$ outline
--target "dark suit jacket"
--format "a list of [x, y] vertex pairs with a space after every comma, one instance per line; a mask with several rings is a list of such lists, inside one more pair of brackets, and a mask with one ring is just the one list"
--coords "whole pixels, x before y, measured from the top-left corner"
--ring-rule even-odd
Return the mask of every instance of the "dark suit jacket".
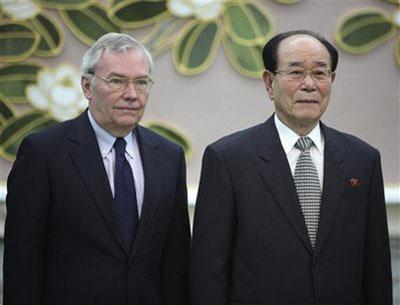
[[224, 138], [208, 146], [205, 152], [195, 213], [193, 242], [191, 256], [191, 291], [192, 305], [357, 305], [387, 305], [392, 303], [390, 255], [380, 159], [378, 151], [355, 137], [337, 131], [322, 125], [322, 129], [325, 139], [324, 168], [324, 180], [318, 237], [315, 250], [311, 247], [287, 158], [281, 143], [272, 117], [264, 123]]
[[151, 305], [188, 305], [187, 275], [190, 234], [187, 207], [186, 176], [183, 152], [179, 147], [143, 127], [136, 127], [142, 162], [144, 167], [145, 191], [142, 213], [135, 242], [132, 250], [126, 248], [113, 208], [113, 198], [94, 132], [85, 113], [76, 119], [64, 122], [40, 133], [28, 136], [21, 144], [18, 155], [8, 179], [7, 212], [5, 231], [4, 276], [4, 305], [11, 305]]

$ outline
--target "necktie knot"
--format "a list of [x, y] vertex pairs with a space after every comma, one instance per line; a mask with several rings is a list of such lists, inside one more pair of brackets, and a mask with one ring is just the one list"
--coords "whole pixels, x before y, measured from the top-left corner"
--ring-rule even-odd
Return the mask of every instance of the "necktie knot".
[[114, 145], [115, 151], [117, 155], [123, 155], [125, 152], [126, 146], [127, 144], [124, 138], [118, 137], [115, 141]]
[[303, 152], [307, 150], [312, 146], [313, 142], [309, 137], [303, 137], [299, 138], [295, 145], [295, 147], [299, 149]]

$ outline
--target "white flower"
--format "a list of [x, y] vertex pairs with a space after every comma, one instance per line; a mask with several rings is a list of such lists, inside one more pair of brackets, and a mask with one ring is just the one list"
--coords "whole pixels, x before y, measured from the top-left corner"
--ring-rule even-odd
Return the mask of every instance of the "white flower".
[[26, 91], [26, 95], [32, 106], [40, 110], [46, 111], [56, 119], [60, 121], [70, 119], [75, 117], [86, 108], [88, 103], [81, 90], [79, 74], [78, 70], [70, 66], [64, 64], [59, 66], [53, 71], [47, 70], [47, 69], [39, 71], [37, 78], [37, 84], [27, 86]]
[[23, 20], [30, 19], [34, 17], [39, 13], [41, 9], [40, 6], [36, 5], [34, 1], [30, 0], [0, 0], [0, 6], [3, 11], [12, 18], [15, 19]]
[[222, 10], [224, 0], [168, 0], [167, 6], [171, 14], [183, 18], [193, 16], [198, 19], [202, 21], [208, 21], [217, 19], [220, 15]]

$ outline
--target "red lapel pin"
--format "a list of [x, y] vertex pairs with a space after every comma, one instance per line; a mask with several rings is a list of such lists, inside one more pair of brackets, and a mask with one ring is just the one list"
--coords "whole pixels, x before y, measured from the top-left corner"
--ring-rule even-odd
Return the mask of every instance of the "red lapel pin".
[[358, 178], [350, 178], [349, 183], [350, 181], [350, 187], [353, 188], [358, 187], [360, 184], [360, 182]]

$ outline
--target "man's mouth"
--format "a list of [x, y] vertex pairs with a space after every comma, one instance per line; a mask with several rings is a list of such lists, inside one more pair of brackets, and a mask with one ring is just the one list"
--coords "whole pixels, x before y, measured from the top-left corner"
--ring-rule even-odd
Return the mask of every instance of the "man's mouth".
[[127, 107], [118, 107], [114, 109], [116, 109], [122, 111], [134, 111], [138, 110], [137, 108]]
[[319, 102], [318, 100], [310, 99], [299, 99], [301, 100], [297, 100], [296, 103], [309, 104], [318, 104]]

